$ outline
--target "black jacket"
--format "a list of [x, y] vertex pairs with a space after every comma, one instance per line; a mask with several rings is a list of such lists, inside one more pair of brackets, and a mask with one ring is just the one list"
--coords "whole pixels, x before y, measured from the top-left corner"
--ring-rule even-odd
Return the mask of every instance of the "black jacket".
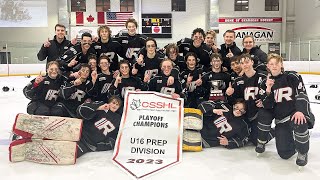
[[50, 40], [51, 45], [49, 47], [45, 48], [43, 44], [37, 55], [37, 56], [40, 62], [46, 59], [47, 57], [47, 63], [51, 61], [57, 60], [68, 48], [72, 46], [71, 42], [65, 38], [61, 43], [58, 43], [57, 39], [56, 41], [56, 36], [54, 36], [53, 40]]
[[[254, 61], [254, 66], [253, 64], [254, 69], [263, 71], [267, 71], [266, 70], [267, 54], [263, 51], [257, 46], [256, 46], [252, 48], [249, 53], [253, 59]], [[248, 53], [244, 48], [242, 52], [243, 53]]]
[[232, 45], [227, 47], [226, 44], [221, 44], [221, 47], [219, 53], [221, 54], [222, 58], [223, 61], [222, 66], [227, 68], [229, 73], [230, 71], [231, 73], [231, 65], [230, 58], [226, 57], [226, 56], [229, 52], [230, 49], [231, 51], [232, 52], [234, 56], [238, 56], [241, 55], [241, 51], [237, 46], [235, 42]]

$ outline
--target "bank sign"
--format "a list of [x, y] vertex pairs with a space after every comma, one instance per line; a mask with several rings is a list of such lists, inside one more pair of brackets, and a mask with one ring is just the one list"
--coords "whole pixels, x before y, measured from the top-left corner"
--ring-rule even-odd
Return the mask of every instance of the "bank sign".
[[235, 31], [236, 36], [236, 40], [237, 38], [242, 39], [246, 36], [249, 35], [255, 38], [255, 42], [273, 42], [274, 40], [274, 35], [275, 31], [273, 29], [265, 27], [257, 26], [240, 26], [242, 27], [238, 27], [231, 29]]

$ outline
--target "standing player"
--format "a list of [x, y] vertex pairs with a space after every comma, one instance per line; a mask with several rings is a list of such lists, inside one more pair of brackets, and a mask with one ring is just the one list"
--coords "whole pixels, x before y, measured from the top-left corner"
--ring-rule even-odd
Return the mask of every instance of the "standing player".
[[209, 67], [210, 63], [210, 57], [212, 53], [212, 50], [204, 43], [204, 39], [205, 35], [204, 30], [200, 28], [197, 28], [193, 30], [192, 35], [192, 39], [186, 38], [182, 39], [176, 43], [179, 48], [179, 52], [183, 53], [184, 57], [188, 52], [193, 52], [197, 55], [198, 59], [198, 63], [205, 66], [205, 67]]
[[48, 66], [47, 71], [48, 75], [44, 77], [41, 75], [38, 76], [27, 85], [23, 90], [24, 95], [29, 99], [31, 100], [27, 107], [27, 112], [28, 114], [39, 115], [48, 115], [46, 116], [52, 115], [51, 109], [57, 104], [58, 100], [58, 96], [60, 87], [66, 83], [67, 79], [67, 78], [61, 75], [60, 72], [59, 67], [59, 63], [56, 61], [51, 61], [46, 65]]
[[[240, 55], [240, 61], [241, 67], [244, 73], [241, 77], [237, 78], [231, 87], [231, 82], [226, 92], [229, 103], [233, 103], [234, 100], [238, 98], [242, 98], [246, 101], [247, 111], [246, 116], [247, 114], [248, 124], [251, 131], [249, 139], [254, 145], [257, 145], [258, 127], [257, 129], [258, 119], [258, 113], [262, 106], [262, 102], [260, 98], [258, 93], [260, 84], [266, 77], [265, 73], [254, 70], [253, 65], [254, 63], [250, 55], [246, 54]], [[269, 132], [268, 140], [270, 140], [274, 137]]]
[[203, 146], [207, 148], [221, 145], [229, 149], [237, 148], [242, 147], [248, 142], [249, 130], [247, 123], [245, 121], [245, 116], [246, 110], [245, 101], [242, 99], [237, 99], [234, 104], [232, 108], [226, 102], [220, 101], [207, 101], [200, 103], [199, 108], [203, 114], [203, 127], [201, 131], [201, 134], [203, 142]]
[[103, 55], [108, 57], [110, 61], [110, 71], [113, 72], [117, 71], [119, 69], [118, 64], [119, 64], [118, 55], [122, 55], [122, 47], [120, 43], [111, 37], [112, 32], [108, 26], [102, 25], [104, 26], [100, 26], [97, 31], [99, 39], [98, 40], [98, 41], [93, 43], [92, 46], [95, 50], [98, 58]]
[[250, 54], [254, 61], [254, 69], [257, 69], [262, 71], [266, 71], [266, 68], [267, 54], [261, 50], [258, 46], [255, 45], [255, 42], [253, 37], [249, 35], [248, 35], [243, 38], [243, 46], [244, 48], [242, 53], [246, 53]]
[[214, 30], [208, 30], [206, 33], [204, 43], [205, 41], [205, 44], [211, 48], [214, 53], [218, 53], [219, 49], [217, 47], [215, 43], [216, 39], [216, 34]]
[[221, 47], [219, 53], [221, 54], [223, 62], [222, 66], [227, 68], [229, 72], [231, 71], [230, 64], [230, 58], [241, 55], [241, 50], [239, 49], [234, 41], [235, 39], [235, 32], [232, 30], [227, 30], [223, 35], [225, 43], [220, 45], [222, 46]]
[[302, 78], [298, 73], [291, 71], [283, 71], [283, 58], [276, 54], [270, 54], [268, 58], [267, 68], [269, 69], [270, 73], [265, 81], [262, 82], [261, 90], [260, 91], [265, 111], [263, 111], [263, 118], [259, 118], [259, 122], [258, 126], [259, 130], [258, 143], [256, 150], [257, 153], [263, 153], [265, 150], [265, 144], [267, 140], [268, 133], [271, 128], [271, 123], [274, 118], [275, 120], [275, 135], [277, 152], [281, 158], [288, 159], [298, 152], [296, 163], [299, 166], [304, 166], [308, 163], [309, 140], [309, 133], [308, 128], [313, 128], [314, 122], [314, 116], [311, 111], [308, 97]]
[[126, 33], [118, 33], [120, 34], [116, 35], [115, 40], [119, 42], [121, 44], [122, 48], [122, 52], [121, 56], [123, 57], [130, 62], [131, 65], [135, 63], [137, 58], [138, 58], [138, 52], [139, 52], [141, 48], [145, 46], [145, 42], [147, 38], [146, 36], [141, 34], [137, 34], [137, 30], [138, 24], [136, 20], [132, 18], [131, 18], [126, 21], [125, 25], [128, 32]]
[[76, 40], [73, 41], [73, 44], [68, 40], [65, 37], [66, 30], [65, 32], [66, 27], [64, 25], [60, 24], [56, 24], [55, 27], [55, 35], [52, 41], [48, 39], [42, 46], [37, 55], [39, 61], [43, 61], [43, 60], [47, 59], [47, 63], [49, 63], [51, 61], [57, 60], [65, 51], [74, 44], [76, 44]]

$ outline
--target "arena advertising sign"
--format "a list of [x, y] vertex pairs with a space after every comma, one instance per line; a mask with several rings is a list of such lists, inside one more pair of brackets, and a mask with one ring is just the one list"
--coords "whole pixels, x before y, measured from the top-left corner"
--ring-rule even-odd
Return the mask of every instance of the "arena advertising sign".
[[255, 42], [273, 42], [274, 40], [274, 30], [270, 28], [258, 26], [240, 26], [242, 27], [238, 27], [231, 29], [234, 30], [236, 34], [236, 38], [238, 38], [242, 39], [247, 35], [253, 36], [255, 40]]
[[174, 99], [169, 96], [160, 93], [152, 92], [140, 92], [128, 91], [125, 96], [124, 108], [120, 128], [116, 143], [112, 160], [119, 167], [134, 178], [138, 179], [146, 177], [178, 163], [181, 162], [182, 146], [183, 114], [183, 99]]

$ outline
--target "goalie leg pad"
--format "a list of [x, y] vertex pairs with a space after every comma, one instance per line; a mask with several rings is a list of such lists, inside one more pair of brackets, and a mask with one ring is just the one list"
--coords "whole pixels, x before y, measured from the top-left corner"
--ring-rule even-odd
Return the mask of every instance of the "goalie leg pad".
[[188, 151], [197, 152], [202, 151], [202, 140], [200, 132], [196, 131], [188, 130], [184, 130], [183, 133], [183, 151]]
[[193, 108], [184, 108], [184, 120], [183, 127], [184, 129], [201, 130], [203, 126], [202, 115], [202, 114], [201, 110]]
[[10, 144], [9, 151], [9, 160], [12, 162], [28, 161], [45, 164], [55, 164], [64, 165], [75, 164], [77, 155], [76, 154], [77, 146], [76, 142], [65, 141], [43, 140], [19, 139], [21, 140], [14, 141]]
[[25, 138], [42, 139], [46, 138], [47, 139], [57, 140], [70, 141], [79, 141], [81, 135], [82, 125], [82, 121], [81, 119], [65, 117], [47, 116], [32, 115], [24, 114], [17, 114], [15, 121], [12, 132]]

